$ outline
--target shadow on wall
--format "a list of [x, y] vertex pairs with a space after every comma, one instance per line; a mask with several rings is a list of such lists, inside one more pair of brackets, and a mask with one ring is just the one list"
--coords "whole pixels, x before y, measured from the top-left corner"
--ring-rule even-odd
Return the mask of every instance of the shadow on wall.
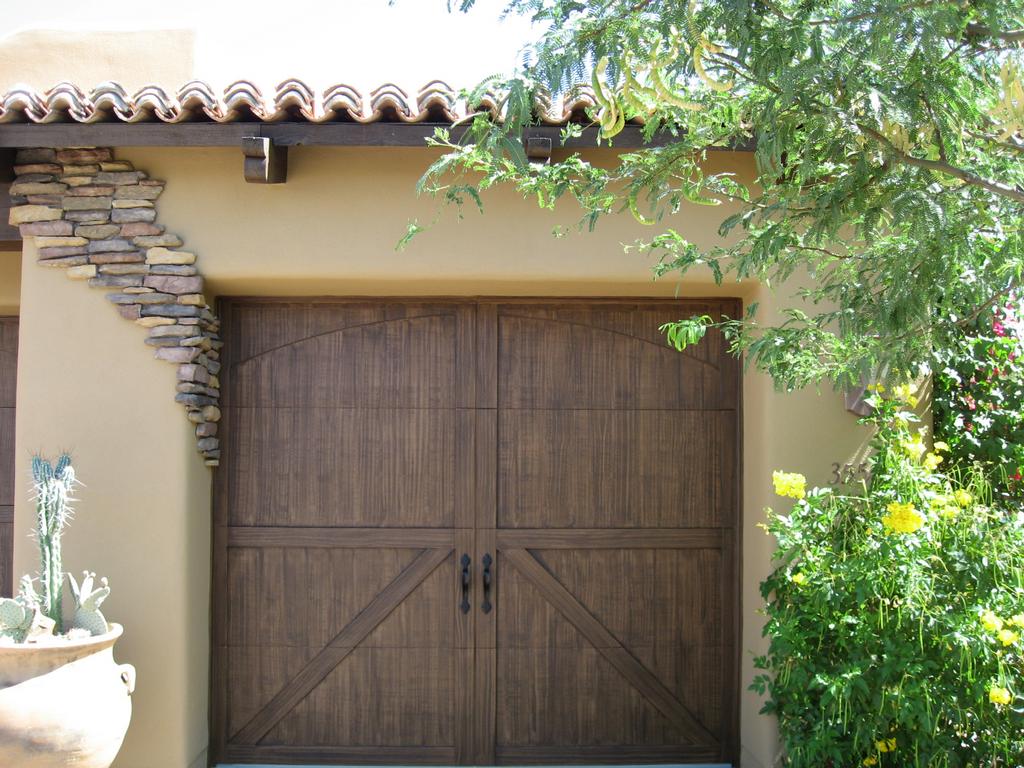
[[6, 92], [16, 85], [28, 85], [42, 93], [60, 81], [69, 81], [88, 91], [106, 81], [117, 81], [132, 94], [144, 85], [155, 83], [176, 88], [194, 77], [195, 46], [196, 34], [193, 30], [150, 30], [137, 32], [38, 30], [23, 31], [0, 39], [0, 92]]

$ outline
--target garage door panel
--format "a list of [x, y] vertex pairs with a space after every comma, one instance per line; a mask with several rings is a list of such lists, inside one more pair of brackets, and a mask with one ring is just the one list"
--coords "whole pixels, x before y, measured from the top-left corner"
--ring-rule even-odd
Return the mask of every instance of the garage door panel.
[[287, 716], [261, 741], [261, 745], [362, 746], [453, 746], [455, 739], [455, 716], [452, 695], [456, 662], [464, 661], [446, 650], [422, 648], [357, 648], [343, 661]]
[[292, 548], [267, 547], [263, 548], [232, 548], [229, 552], [228, 575], [233, 600], [228, 608], [229, 634], [229, 646], [309, 646], [324, 647], [394, 579], [416, 558], [420, 551], [409, 549]]
[[532, 553], [583, 605], [615, 638], [638, 657], [644, 656], [647, 649], [713, 646], [721, 644], [722, 610], [720, 588], [720, 553], [713, 550], [631, 549], [555, 550], [533, 549]]
[[646, 408], [656, 409], [695, 408], [734, 408], [734, 390], [725, 383], [734, 373], [733, 360], [725, 354], [722, 335], [713, 330], [702, 343], [681, 354], [666, 344], [664, 336], [657, 330], [663, 323], [679, 318], [678, 311], [632, 307], [579, 307], [568, 309], [538, 309], [512, 306], [499, 309], [498, 354], [499, 401], [507, 408]]
[[[456, 475], [456, 429], [461, 423], [455, 410], [403, 409], [363, 409], [237, 408], [229, 413], [233, 432], [229, 447], [248, 460], [230, 463], [234, 493], [230, 521], [231, 525], [357, 526], [382, 527], [396, 526], [445, 527], [453, 525], [457, 490]], [[460, 443], [460, 450], [469, 450], [466, 443]]]
[[246, 645], [231, 648], [226, 658], [228, 710], [227, 730], [229, 734], [235, 734], [249, 722], [319, 651], [320, 647], [278, 645], [274, 646]]
[[303, 341], [390, 323], [399, 324], [431, 318], [453, 318], [466, 311], [464, 307], [446, 303], [332, 301], [314, 302], [263, 301], [258, 300], [233, 300], [226, 305], [223, 312], [225, 323], [233, 329], [234, 339], [229, 351], [230, 360], [237, 365], [275, 350], [291, 346]]
[[569, 620], [544, 598], [534, 585], [511, 564], [506, 564], [500, 550], [497, 567], [500, 575], [496, 599], [500, 601], [501, 611], [497, 615], [497, 647], [502, 649], [498, 656], [520, 650], [541, 651], [545, 649], [573, 651], [588, 647], [587, 642]]
[[[0, 506], [14, 504], [18, 491], [14, 478], [15, 424], [16, 411], [14, 407], [0, 407]], [[3, 378], [3, 371], [0, 369], [0, 378]]]
[[0, 408], [15, 407], [17, 378], [17, 362], [19, 331], [19, 320], [15, 317], [0, 317]]
[[721, 525], [721, 510], [733, 505], [735, 461], [732, 450], [736, 416], [731, 412], [566, 410], [499, 410], [498, 443], [498, 526], [504, 528], [699, 527]]
[[409, 598], [404, 601], [360, 644], [364, 648], [435, 649], [451, 649], [455, 643], [453, 619], [457, 614], [451, 567], [436, 570], [419, 585]]
[[457, 325], [454, 315], [382, 320], [359, 326], [334, 330], [289, 342], [238, 362], [232, 370], [231, 403], [238, 402], [250, 407], [270, 406], [333, 407], [454, 407], [456, 391], [456, 365], [455, 344]]
[[[584, 645], [579, 648], [536, 649], [524, 648], [510, 649], [500, 655], [498, 666], [497, 699], [503, 703], [498, 709], [497, 748], [533, 746], [563, 747], [568, 746], [596, 746], [669, 745], [686, 743], [685, 737], [651, 704], [597, 651]], [[522, 685], [521, 680], [531, 680], [531, 686]]]

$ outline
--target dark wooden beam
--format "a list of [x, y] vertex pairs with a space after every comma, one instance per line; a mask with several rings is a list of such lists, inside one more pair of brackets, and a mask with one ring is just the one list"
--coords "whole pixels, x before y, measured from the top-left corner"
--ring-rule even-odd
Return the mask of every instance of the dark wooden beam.
[[167, 124], [161, 123], [129, 124], [125, 123], [100, 123], [92, 124], [60, 123], [39, 125], [22, 123], [0, 125], [0, 147], [53, 147], [96, 146], [113, 147], [136, 146], [240, 146], [243, 136], [254, 134], [253, 124], [235, 123], [222, 124], [200, 123]]
[[[416, 123], [412, 124], [379, 122], [367, 124], [337, 122], [320, 124], [300, 122], [264, 123], [244, 122], [222, 123], [130, 123], [111, 122], [90, 124], [68, 123], [36, 124], [22, 123], [0, 124], [0, 148], [91, 146], [123, 147], [140, 146], [196, 147], [241, 146], [243, 138], [255, 136], [269, 138], [278, 146], [368, 146], [426, 147], [426, 140], [445, 124]], [[524, 142], [536, 137], [550, 139], [554, 148], [584, 149], [597, 147], [597, 128], [585, 128], [581, 136], [568, 139], [563, 145], [559, 126], [534, 126], [525, 131]], [[611, 143], [604, 142], [599, 146], [616, 150], [665, 145], [673, 140], [667, 133], [645, 143], [641, 126], [628, 125]], [[457, 140], [464, 135], [465, 127], [451, 128], [451, 136]], [[752, 146], [735, 147], [748, 152]]]

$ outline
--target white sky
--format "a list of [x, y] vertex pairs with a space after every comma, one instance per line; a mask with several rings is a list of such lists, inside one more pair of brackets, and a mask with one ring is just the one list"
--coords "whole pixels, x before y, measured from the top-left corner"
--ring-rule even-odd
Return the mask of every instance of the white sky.
[[520, 48], [532, 36], [529, 21], [516, 17], [498, 21], [505, 0], [480, 0], [470, 14], [448, 13], [445, 0], [399, 0], [391, 7], [386, 0], [288, 0], [284, 2], [193, 0], [43, 0], [7, 3], [0, 14], [0, 37], [26, 30], [101, 30], [118, 31], [186, 29], [196, 30], [195, 75], [221, 86], [241, 77], [271, 87], [287, 77], [301, 78], [316, 90], [341, 81], [361, 88], [391, 81], [413, 90], [432, 79], [441, 79], [456, 87], [470, 86], [490, 74], [510, 71], [518, 64]]

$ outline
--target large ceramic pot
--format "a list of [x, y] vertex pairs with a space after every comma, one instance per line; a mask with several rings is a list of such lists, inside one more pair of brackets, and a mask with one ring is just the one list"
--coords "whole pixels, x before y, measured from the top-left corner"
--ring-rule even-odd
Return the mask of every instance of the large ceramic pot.
[[122, 633], [121, 625], [112, 624], [109, 632], [104, 635], [62, 643], [0, 646], [0, 765], [24, 768], [109, 768], [120, 748], [131, 717], [131, 694], [134, 688], [135, 669], [129, 664], [118, 665], [113, 658], [112, 647]]

